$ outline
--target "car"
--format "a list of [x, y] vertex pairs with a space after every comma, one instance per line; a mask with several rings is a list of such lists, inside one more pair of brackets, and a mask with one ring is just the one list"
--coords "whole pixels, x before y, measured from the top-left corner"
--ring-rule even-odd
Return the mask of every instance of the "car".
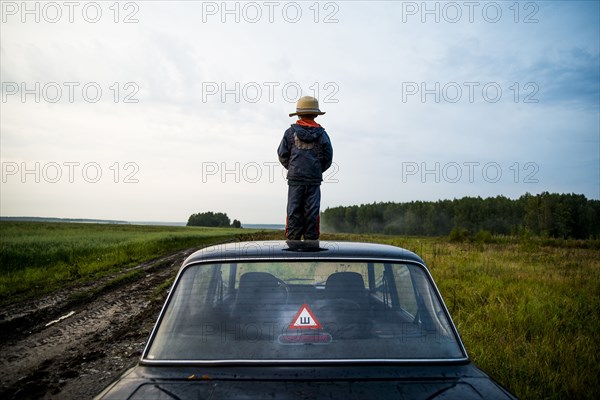
[[423, 399], [515, 399], [514, 395], [473, 364], [435, 284], [423, 260], [411, 251], [390, 245], [347, 242], [315, 241], [256, 241], [222, 244], [202, 249], [189, 256], [182, 264], [138, 364], [105, 389], [96, 399], [377, 399], [400, 398]]

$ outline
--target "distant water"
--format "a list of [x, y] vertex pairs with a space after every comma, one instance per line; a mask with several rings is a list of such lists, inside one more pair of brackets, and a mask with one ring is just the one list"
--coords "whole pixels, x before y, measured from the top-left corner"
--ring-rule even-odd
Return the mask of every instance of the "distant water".
[[186, 222], [160, 221], [128, 221], [129, 224], [136, 225], [147, 225], [166, 226], [186, 226], [187, 224]]
[[281, 224], [242, 224], [242, 228], [253, 229], [266, 229], [283, 230], [285, 229], [285, 225]]
[[[154, 221], [128, 221], [128, 223], [138, 225], [149, 225], [172, 226], [185, 226], [188, 224], [185, 222], [176, 222]], [[280, 224], [242, 224], [242, 228], [249, 229], [263, 229], [284, 230], [286, 225]]]
[[[60, 218], [36, 217], [6, 217], [0, 216], [0, 220], [7, 221], [23, 221], [46, 222], [86, 223], [115, 224], [147, 225], [164, 226], [186, 226], [187, 222], [161, 221], [132, 221], [112, 220], [90, 219], [80, 218], [82, 219]], [[251, 229], [263, 229], [284, 230], [286, 225], [280, 224], [242, 224], [242, 228]]]
[[88, 219], [84, 218], [65, 218], [43, 217], [29, 217], [25, 216], [9, 217], [1, 216], [0, 221], [32, 222], [49, 222], [72, 223], [86, 223], [109, 224], [129, 224], [129, 221], [115, 220]]

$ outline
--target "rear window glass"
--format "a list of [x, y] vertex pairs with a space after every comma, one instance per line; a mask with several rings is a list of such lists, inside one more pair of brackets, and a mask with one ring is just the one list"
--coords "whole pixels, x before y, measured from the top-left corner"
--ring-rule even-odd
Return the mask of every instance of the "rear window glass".
[[455, 359], [464, 357], [457, 338], [427, 275], [421, 266], [409, 264], [316, 261], [312, 262], [276, 262], [234, 263], [190, 266], [182, 272], [144, 357], [149, 360], [248, 361], [275, 360], [375, 360], [398, 359], [406, 360]]

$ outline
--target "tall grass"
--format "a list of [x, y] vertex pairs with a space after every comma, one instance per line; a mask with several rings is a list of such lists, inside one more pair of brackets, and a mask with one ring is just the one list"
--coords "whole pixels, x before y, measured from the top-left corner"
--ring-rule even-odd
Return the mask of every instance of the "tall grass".
[[600, 332], [600, 252], [596, 242], [546, 241], [535, 239], [524, 241], [497, 238], [491, 243], [453, 243], [444, 238], [411, 238], [405, 237], [336, 235], [338, 239], [358, 240], [394, 244], [418, 253], [427, 263], [462, 337], [470, 356], [476, 364], [524, 399], [596, 399], [600, 390], [599, 336]]
[[41, 294], [55, 289], [70, 282], [90, 280], [164, 254], [181, 249], [200, 246], [258, 232], [254, 230], [220, 228], [188, 227], [142, 226], [130, 225], [28, 222], [15, 222], [1, 221], [0, 226], [0, 304]]

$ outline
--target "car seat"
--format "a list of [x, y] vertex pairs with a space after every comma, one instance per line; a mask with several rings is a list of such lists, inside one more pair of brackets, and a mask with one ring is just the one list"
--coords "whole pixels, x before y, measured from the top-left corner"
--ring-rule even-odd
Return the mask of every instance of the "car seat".
[[316, 302], [317, 316], [327, 332], [331, 334], [334, 339], [342, 339], [361, 338], [369, 335], [371, 324], [369, 312], [369, 301], [368, 292], [365, 287], [362, 275], [356, 272], [336, 272], [329, 276], [325, 285], [325, 290], [324, 299]]
[[272, 322], [277, 316], [279, 310], [287, 303], [288, 293], [287, 285], [281, 280], [269, 273], [265, 272], [247, 272], [240, 276], [239, 284], [236, 299], [232, 309], [232, 318], [242, 322], [251, 322], [259, 324], [266, 322]]

